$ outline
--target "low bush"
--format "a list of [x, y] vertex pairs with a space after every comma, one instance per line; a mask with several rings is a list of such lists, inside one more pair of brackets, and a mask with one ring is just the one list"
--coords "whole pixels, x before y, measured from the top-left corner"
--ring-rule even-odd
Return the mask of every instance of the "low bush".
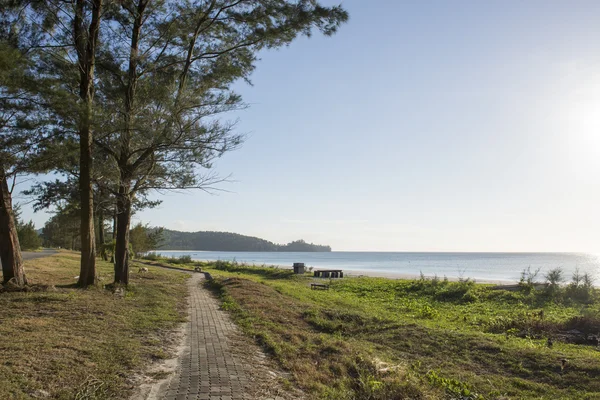
[[178, 263], [181, 264], [185, 264], [192, 263], [192, 259], [191, 255], [183, 255], [179, 257], [178, 258]]
[[155, 261], [159, 259], [159, 254], [158, 254], [155, 252], [150, 252], [141, 257], [141, 258], [146, 260]]

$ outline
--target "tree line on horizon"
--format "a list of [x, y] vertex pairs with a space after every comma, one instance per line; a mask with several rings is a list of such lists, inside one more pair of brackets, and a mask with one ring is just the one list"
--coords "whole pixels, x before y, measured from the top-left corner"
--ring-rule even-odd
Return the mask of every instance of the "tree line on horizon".
[[204, 231], [192, 232], [184, 232], [165, 229], [162, 234], [157, 248], [147, 250], [188, 250], [211, 251], [236, 251], [259, 252], [331, 252], [331, 247], [327, 245], [320, 245], [306, 242], [301, 239], [285, 244], [278, 244], [256, 237], [227, 232]]
[[[45, 228], [69, 232], [81, 251], [79, 287], [97, 283], [96, 256], [113, 240], [114, 284], [128, 284], [131, 225], [131, 216], [137, 210], [155, 206], [160, 202], [149, 200], [149, 195], [171, 190], [198, 189], [208, 191], [224, 179], [213, 172], [213, 160], [242, 145], [244, 137], [227, 118], [228, 113], [245, 107], [241, 97], [231, 89], [238, 80], [249, 81], [261, 51], [282, 48], [301, 36], [309, 36], [316, 31], [332, 36], [349, 17], [342, 6], [323, 6], [316, 0], [221, 0], [199, 1], [139, 0], [0, 0], [0, 257], [4, 282], [11, 281], [17, 285], [27, 285], [12, 198], [17, 176], [52, 172], [61, 178], [35, 185], [26, 194], [35, 198], [34, 210], [50, 209], [55, 213]], [[104, 233], [112, 223], [111, 239]]]

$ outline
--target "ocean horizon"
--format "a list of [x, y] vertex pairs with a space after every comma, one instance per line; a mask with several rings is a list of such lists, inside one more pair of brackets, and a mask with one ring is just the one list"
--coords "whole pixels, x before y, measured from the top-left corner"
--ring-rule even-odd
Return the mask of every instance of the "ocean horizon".
[[379, 252], [357, 251], [307, 252], [242, 252], [157, 250], [154, 252], [170, 257], [178, 257], [186, 255], [197, 261], [234, 261], [254, 265], [292, 266], [296, 262], [303, 262], [308, 267], [319, 269], [341, 269], [350, 273], [373, 273], [377, 275], [417, 276], [421, 274], [430, 277], [436, 276], [452, 279], [469, 278], [477, 281], [518, 282], [523, 270], [529, 269], [533, 272], [539, 269], [537, 281], [543, 281], [545, 273], [552, 269], [561, 268], [564, 272], [565, 282], [569, 282], [577, 269], [581, 274], [588, 273], [593, 277], [596, 286], [600, 281], [600, 255], [588, 253], [533, 252]]

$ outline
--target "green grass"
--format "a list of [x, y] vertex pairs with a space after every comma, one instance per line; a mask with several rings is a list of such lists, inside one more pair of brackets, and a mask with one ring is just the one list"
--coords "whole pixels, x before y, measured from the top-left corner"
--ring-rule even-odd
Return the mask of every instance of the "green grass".
[[[346, 278], [332, 281], [329, 291], [310, 290], [311, 278], [275, 268], [260, 268], [220, 262], [206, 269], [217, 278], [214, 284], [223, 297], [223, 308], [231, 312], [244, 331], [253, 336], [291, 373], [296, 383], [317, 398], [350, 399], [430, 398], [437, 399], [600, 399], [600, 353], [595, 346], [571, 344], [562, 334], [575, 327], [586, 333], [597, 333], [600, 329], [600, 312], [596, 294], [590, 304], [574, 302], [564, 296], [533, 290], [527, 293], [492, 290], [491, 285], [480, 285], [469, 281], [451, 282], [440, 280], [393, 280], [377, 278]], [[549, 336], [555, 341], [551, 349], [546, 345]], [[566, 367], [561, 371], [561, 359], [567, 359]]]
[[[184, 320], [184, 307], [187, 291], [185, 283], [186, 274], [152, 268], [149, 273], [142, 274], [132, 271], [129, 286], [123, 296], [116, 296], [109, 290], [98, 287], [82, 290], [74, 287], [79, 268], [79, 254], [63, 251], [51, 257], [27, 261], [25, 266], [29, 281], [36, 284], [53, 285], [50, 291], [0, 293], [1, 324], [0, 333], [0, 399], [30, 399], [39, 390], [45, 390], [53, 399], [92, 399], [127, 398], [133, 388], [131, 378], [153, 360], [165, 358], [167, 354], [165, 347], [170, 330]], [[101, 283], [107, 284], [112, 281], [112, 265], [98, 260], [98, 267]]]

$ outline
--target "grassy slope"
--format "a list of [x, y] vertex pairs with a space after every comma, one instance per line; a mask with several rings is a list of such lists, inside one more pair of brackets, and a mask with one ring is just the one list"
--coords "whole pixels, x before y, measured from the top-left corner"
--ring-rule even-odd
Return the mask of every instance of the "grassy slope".
[[[551, 349], [546, 344], [547, 336], [580, 325], [582, 315], [596, 327], [600, 321], [598, 304], [592, 306], [559, 304], [536, 296], [492, 290], [484, 285], [422, 281], [400, 281], [372, 278], [345, 279], [334, 282], [329, 291], [309, 290], [310, 278], [293, 276], [287, 271], [221, 264], [218, 269], [208, 269], [215, 275], [224, 299], [224, 308], [230, 310], [244, 330], [258, 339], [293, 375], [298, 384], [319, 398], [388, 399], [392, 398], [521, 399], [600, 399], [600, 352], [594, 347], [562, 343], [556, 340]], [[543, 308], [545, 313], [543, 320], [533, 314]], [[561, 359], [568, 359], [565, 370], [561, 371]]]
[[[145, 275], [132, 272], [130, 286], [123, 297], [115, 296], [111, 291], [99, 288], [84, 290], [72, 288], [79, 269], [79, 255], [74, 253], [63, 252], [51, 257], [27, 261], [26, 270], [30, 283], [56, 285], [56, 291], [17, 293], [0, 293], [0, 399], [28, 399], [40, 389], [49, 393], [52, 398], [63, 399], [84, 398], [88, 399], [125, 398], [132, 389], [130, 378], [150, 360], [165, 357], [164, 334], [184, 319], [184, 299], [187, 292], [185, 284], [186, 275], [173, 271], [152, 270]], [[112, 281], [112, 264], [98, 261], [99, 274], [104, 284]]]

